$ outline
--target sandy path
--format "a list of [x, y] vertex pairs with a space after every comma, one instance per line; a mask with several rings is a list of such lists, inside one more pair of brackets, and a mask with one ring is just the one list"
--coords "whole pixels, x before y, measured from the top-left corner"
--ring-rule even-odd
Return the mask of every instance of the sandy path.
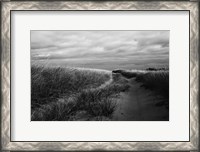
[[129, 82], [131, 86], [128, 92], [120, 94], [120, 98], [117, 101], [117, 108], [113, 115], [113, 121], [118, 120], [125, 121], [123, 120], [130, 121], [147, 121], [160, 120], [160, 121], [164, 120], [168, 120], [168, 110], [165, 106], [161, 105], [158, 103], [162, 103], [164, 99], [160, 97], [153, 92], [149, 90], [143, 88], [140, 83], [136, 82], [135, 79], [130, 79]]

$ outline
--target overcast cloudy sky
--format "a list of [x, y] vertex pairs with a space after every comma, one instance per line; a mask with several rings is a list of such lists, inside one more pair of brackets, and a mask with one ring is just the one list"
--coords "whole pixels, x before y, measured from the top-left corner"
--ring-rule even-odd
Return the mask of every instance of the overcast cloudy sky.
[[164, 67], [168, 66], [169, 62], [169, 31], [31, 31], [31, 57], [32, 63], [48, 63], [54, 65], [64, 65], [76, 67], [81, 67], [102, 69], [106, 69], [110, 70], [119, 68], [128, 69], [144, 69], [148, 67]]

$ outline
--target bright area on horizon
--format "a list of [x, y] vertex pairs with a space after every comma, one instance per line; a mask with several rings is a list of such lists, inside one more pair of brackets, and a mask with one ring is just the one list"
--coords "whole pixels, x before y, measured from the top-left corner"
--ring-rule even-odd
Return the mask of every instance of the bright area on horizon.
[[168, 69], [169, 63], [169, 31], [31, 31], [31, 63], [42, 64], [55, 65], [75, 67], [79, 67], [110, 70], [117, 69], [145, 69], [151, 67], [158, 67], [156, 68], [167, 67]]

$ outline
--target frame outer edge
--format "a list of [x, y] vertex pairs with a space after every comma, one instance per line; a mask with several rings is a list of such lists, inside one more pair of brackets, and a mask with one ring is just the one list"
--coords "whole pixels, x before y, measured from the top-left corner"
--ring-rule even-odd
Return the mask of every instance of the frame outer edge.
[[198, 148], [199, 146], [199, 101], [199, 66], [199, 55], [198, 51], [199, 47], [199, 23], [199, 16], [198, 3], [194, 3], [194, 5], [191, 5], [190, 12], [190, 140], [194, 147]]
[[10, 100], [10, 44], [10, 8], [6, 5], [7, 4], [2, 2], [2, 17], [1, 15], [2, 22], [1, 20], [2, 33], [1, 37], [2, 39], [2, 55], [1, 53], [2, 62], [1, 67], [2, 71], [1, 76], [2, 86], [1, 90], [2, 96], [2, 100], [1, 115], [2, 113], [1, 122], [2, 129], [1, 131], [2, 139], [4, 140], [1, 140], [2, 148], [5, 149], [9, 147], [10, 143], [10, 125], [7, 124], [10, 124]]

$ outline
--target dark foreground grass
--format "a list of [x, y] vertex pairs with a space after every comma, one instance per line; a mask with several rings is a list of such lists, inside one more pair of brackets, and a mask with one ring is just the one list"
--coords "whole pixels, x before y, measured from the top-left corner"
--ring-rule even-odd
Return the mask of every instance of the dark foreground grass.
[[31, 121], [56, 121], [79, 120], [110, 120], [114, 111], [116, 107], [116, 103], [115, 101], [119, 94], [121, 92], [125, 91], [129, 88], [128, 83], [122, 82], [123, 80], [115, 82], [111, 82], [108, 84], [102, 87], [102, 83], [103, 84], [111, 79], [111, 72], [105, 71], [89, 70], [69, 68], [53, 67], [48, 67], [32, 66], [31, 71]]

